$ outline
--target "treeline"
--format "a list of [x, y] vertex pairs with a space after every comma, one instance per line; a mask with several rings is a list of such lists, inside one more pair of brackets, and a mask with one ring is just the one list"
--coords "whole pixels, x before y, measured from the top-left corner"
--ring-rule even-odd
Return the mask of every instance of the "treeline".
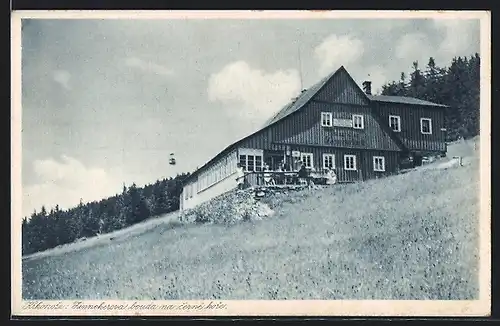
[[480, 58], [477, 53], [469, 57], [456, 57], [452, 59], [451, 64], [447, 67], [438, 67], [433, 57], [430, 58], [425, 68], [421, 69], [418, 62], [413, 62], [413, 69], [408, 78], [403, 71], [399, 81], [394, 81], [383, 86], [381, 95], [408, 96], [450, 106], [446, 112], [447, 141], [452, 141], [461, 137], [466, 139], [479, 134], [480, 120], [479, 114], [480, 110]]
[[43, 206], [39, 212], [33, 212], [30, 219], [24, 218], [22, 224], [22, 251], [23, 255], [45, 250], [56, 246], [73, 242], [78, 239], [90, 237], [120, 229], [142, 221], [150, 217], [175, 211], [179, 209], [179, 198], [182, 191], [182, 180], [189, 175], [184, 173], [172, 178], [163, 179], [140, 188], [133, 184], [129, 187], [124, 186], [121, 194], [98, 201], [86, 203], [80, 202], [79, 206], [66, 210], [61, 210], [58, 205], [49, 211]]

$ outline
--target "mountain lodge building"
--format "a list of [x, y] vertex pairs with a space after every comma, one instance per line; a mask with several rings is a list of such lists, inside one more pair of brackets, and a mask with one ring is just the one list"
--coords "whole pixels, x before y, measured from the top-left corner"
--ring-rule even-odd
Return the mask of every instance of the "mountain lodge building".
[[396, 174], [407, 161], [419, 165], [423, 156], [431, 155], [446, 155], [445, 105], [438, 104], [409, 97], [371, 95], [371, 82], [365, 80], [362, 91], [343, 66], [303, 92], [293, 101], [282, 108], [257, 131], [227, 147], [209, 161], [195, 171], [185, 180], [180, 200], [180, 210], [188, 209], [237, 187], [235, 176], [238, 162], [243, 167], [250, 185], [258, 185], [260, 174], [266, 164], [274, 171], [281, 162], [297, 171], [295, 164], [299, 159], [308, 168], [319, 172], [334, 168], [338, 182], [354, 182]]

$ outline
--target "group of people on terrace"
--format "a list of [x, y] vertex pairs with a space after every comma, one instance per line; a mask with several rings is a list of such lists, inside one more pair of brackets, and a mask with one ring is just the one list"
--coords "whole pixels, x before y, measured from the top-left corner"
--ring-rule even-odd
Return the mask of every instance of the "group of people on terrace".
[[[321, 177], [317, 177], [318, 174], [314, 168], [307, 168], [305, 163], [299, 160], [296, 162], [299, 169], [294, 171], [282, 161], [275, 170], [271, 170], [268, 164], [265, 164], [263, 168], [263, 172], [258, 173], [262, 176], [262, 182], [264, 186], [284, 185], [288, 185], [292, 184], [297, 185], [315, 185], [315, 180], [324, 179], [326, 184], [333, 184], [337, 183], [337, 176], [334, 169], [327, 168], [321, 173]], [[246, 188], [245, 172], [243, 167], [238, 163], [238, 172], [237, 176], [238, 188]]]

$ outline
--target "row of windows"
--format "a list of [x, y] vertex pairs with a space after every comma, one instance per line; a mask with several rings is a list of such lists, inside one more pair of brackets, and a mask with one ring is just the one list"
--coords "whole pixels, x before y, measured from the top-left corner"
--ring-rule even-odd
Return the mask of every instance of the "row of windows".
[[[206, 171], [201, 174], [197, 183], [193, 183], [185, 186], [184, 191], [184, 195], [186, 200], [193, 197], [195, 190], [200, 191], [223, 179], [233, 173], [236, 168], [236, 155], [232, 155], [223, 159]], [[258, 155], [240, 155], [239, 160], [245, 171], [262, 171], [263, 169], [262, 156]], [[357, 171], [357, 164], [356, 155], [344, 155], [344, 170]], [[323, 168], [334, 169], [336, 168], [335, 159], [335, 155], [333, 154], [324, 153], [322, 157], [323, 159]], [[385, 172], [385, 158], [382, 156], [373, 156], [373, 167], [374, 171]], [[308, 169], [314, 167], [313, 153], [301, 153], [301, 160]]]
[[262, 155], [240, 155], [239, 158], [239, 162], [240, 164], [246, 172], [262, 171], [263, 169], [263, 159]]
[[230, 155], [220, 160], [205, 171], [201, 173], [198, 179], [197, 186], [198, 192], [203, 190], [220, 181], [224, 179], [236, 171], [236, 165], [237, 165], [235, 152], [233, 155]]
[[[356, 155], [344, 155], [344, 170], [357, 170]], [[385, 171], [385, 158], [382, 156], [373, 156], [373, 167], [374, 171], [383, 172]], [[335, 163], [335, 155], [324, 153], [322, 159], [323, 157], [323, 168], [334, 169], [336, 168]], [[314, 166], [312, 153], [301, 153], [301, 159], [304, 163], [307, 168], [311, 168]]]
[[[326, 127], [333, 127], [333, 116], [332, 112], [322, 112], [321, 115], [321, 126]], [[355, 129], [364, 129], [364, 116], [362, 115], [355, 114], [353, 115], [352, 116], [352, 127]]]
[[[420, 118], [420, 129], [422, 134], [432, 134], [432, 120], [429, 118]], [[389, 125], [393, 131], [397, 132], [401, 132], [401, 120], [400, 116], [390, 115], [389, 118]], [[321, 126], [326, 127], [333, 127], [333, 116], [332, 112], [321, 112]], [[352, 127], [355, 129], [364, 129], [364, 119], [363, 115], [354, 114], [352, 117]]]
[[205, 171], [200, 174], [196, 183], [189, 184], [184, 187], [184, 198], [187, 199], [192, 198], [195, 192], [195, 191], [199, 192], [222, 180], [230, 175], [236, 171], [237, 164], [236, 153], [234, 153], [222, 159], [218, 162]]
[[[423, 134], [432, 134], [432, 120], [429, 118], [421, 118], [420, 121], [420, 132]], [[395, 132], [401, 132], [401, 116], [391, 115], [389, 117], [389, 125], [391, 129]]]

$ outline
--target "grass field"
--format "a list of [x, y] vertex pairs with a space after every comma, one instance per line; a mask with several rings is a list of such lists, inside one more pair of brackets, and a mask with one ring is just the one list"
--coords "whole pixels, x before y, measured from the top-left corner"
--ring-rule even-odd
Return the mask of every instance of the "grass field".
[[383, 179], [317, 190], [307, 190], [287, 196], [270, 198], [269, 202], [276, 214], [262, 221], [240, 223], [232, 226], [214, 225], [195, 225], [172, 228], [169, 223], [159, 223], [153, 228], [115, 240], [98, 242], [92, 246], [36, 257], [23, 261], [23, 299], [201, 299], [473, 299], [478, 297], [478, 273], [479, 161], [474, 152], [465, 158], [463, 167], [439, 168], [439, 162], [433, 167]]

